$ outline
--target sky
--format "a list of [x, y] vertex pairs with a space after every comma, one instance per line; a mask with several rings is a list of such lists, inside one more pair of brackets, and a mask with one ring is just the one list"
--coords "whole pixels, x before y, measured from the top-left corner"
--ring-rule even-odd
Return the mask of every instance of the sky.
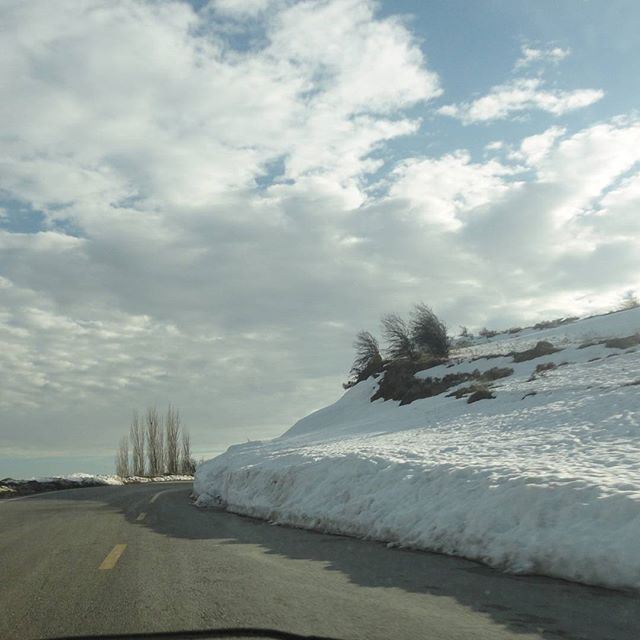
[[351, 365], [353, 335], [362, 328], [377, 334], [382, 313], [406, 314], [417, 301], [428, 303], [456, 334], [460, 325], [501, 329], [559, 316], [588, 314], [614, 308], [625, 292], [640, 290], [640, 89], [638, 78], [640, 5], [635, 0], [591, 1], [432, 0], [428, 1], [144, 0], [0, 0], [0, 477], [112, 471], [114, 451], [136, 408], [178, 406], [198, 457], [214, 456], [232, 443], [278, 436], [298, 419], [338, 398]]

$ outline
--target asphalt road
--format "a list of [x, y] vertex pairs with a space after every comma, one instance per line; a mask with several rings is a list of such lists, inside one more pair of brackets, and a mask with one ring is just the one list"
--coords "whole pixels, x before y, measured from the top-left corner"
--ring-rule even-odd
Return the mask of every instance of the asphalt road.
[[36, 639], [67, 635], [144, 632], [226, 627], [264, 627], [348, 639], [386, 639], [455, 640], [521, 638], [619, 640], [640, 638], [640, 597], [546, 578], [506, 575], [465, 560], [433, 554], [390, 549], [381, 544], [275, 526], [220, 511], [195, 509], [189, 501], [190, 483], [170, 483], [68, 490], [0, 503], [0, 640]]

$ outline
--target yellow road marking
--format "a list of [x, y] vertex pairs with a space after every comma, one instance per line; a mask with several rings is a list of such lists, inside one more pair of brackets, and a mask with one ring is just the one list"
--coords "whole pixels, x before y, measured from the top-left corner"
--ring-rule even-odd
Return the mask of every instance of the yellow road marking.
[[142, 521], [146, 517], [146, 513], [144, 512], [142, 512], [137, 516], [136, 521]]
[[127, 545], [125, 544], [117, 544], [105, 558], [99, 567], [100, 570], [108, 570], [113, 568], [124, 551]]

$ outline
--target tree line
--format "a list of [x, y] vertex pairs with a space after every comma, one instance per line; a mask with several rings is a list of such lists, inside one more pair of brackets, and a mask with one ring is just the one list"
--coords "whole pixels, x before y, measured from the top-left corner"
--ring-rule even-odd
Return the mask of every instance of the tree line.
[[383, 359], [378, 340], [368, 331], [359, 331], [353, 345], [357, 353], [350, 372], [352, 378], [343, 386], [347, 388], [383, 370], [388, 363], [403, 361], [410, 363], [436, 359], [443, 360], [448, 359], [451, 342], [445, 325], [425, 303], [419, 303], [415, 305], [408, 321], [395, 313], [386, 314], [381, 320], [382, 335], [386, 343]]
[[134, 410], [129, 435], [121, 438], [116, 455], [116, 472], [119, 477], [138, 476], [147, 476], [151, 477], [176, 474], [193, 475], [196, 464], [191, 452], [190, 436], [187, 430], [182, 427], [179, 411], [169, 405], [165, 416], [160, 415], [155, 407], [148, 408], [142, 417]]

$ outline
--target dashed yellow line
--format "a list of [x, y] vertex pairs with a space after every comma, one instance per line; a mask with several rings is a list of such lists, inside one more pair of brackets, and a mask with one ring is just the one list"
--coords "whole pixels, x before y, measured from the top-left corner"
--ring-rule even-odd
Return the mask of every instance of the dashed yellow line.
[[109, 554], [105, 558], [98, 568], [101, 570], [108, 570], [113, 569], [117, 562], [120, 557], [124, 551], [127, 545], [125, 544], [116, 544]]
[[136, 521], [140, 521], [144, 520], [146, 516], [146, 512], [142, 512], [137, 516]]

